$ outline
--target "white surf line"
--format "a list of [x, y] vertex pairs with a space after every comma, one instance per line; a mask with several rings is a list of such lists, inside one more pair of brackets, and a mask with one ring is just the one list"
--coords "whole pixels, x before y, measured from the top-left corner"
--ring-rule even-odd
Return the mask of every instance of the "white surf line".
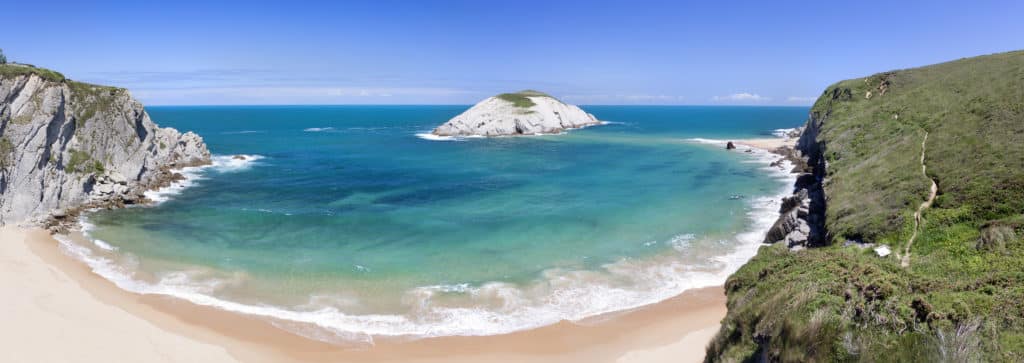
[[921, 215], [924, 209], [928, 208], [932, 205], [937, 193], [937, 185], [934, 180], [927, 176], [926, 172], [925, 155], [926, 142], [928, 137], [928, 134], [926, 130], [922, 144], [922, 150], [920, 160], [923, 175], [931, 181], [930, 193], [926, 201], [922, 202], [914, 215], [914, 230], [906, 245], [901, 261], [901, 267], [905, 268], [910, 266], [910, 249], [919, 232], [920, 226]]

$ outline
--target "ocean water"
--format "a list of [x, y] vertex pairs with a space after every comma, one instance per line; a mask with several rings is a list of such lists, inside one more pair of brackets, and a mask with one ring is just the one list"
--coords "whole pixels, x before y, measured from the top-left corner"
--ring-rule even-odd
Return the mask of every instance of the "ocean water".
[[366, 342], [378, 337], [414, 337], [499, 334], [651, 304], [692, 288], [718, 284], [756, 252], [764, 232], [776, 217], [779, 196], [790, 191], [791, 175], [767, 165], [778, 158], [762, 152], [723, 151], [721, 139], [771, 137], [776, 130], [800, 126], [809, 110], [795, 107], [684, 107], [594, 106], [584, 108], [609, 124], [558, 135], [438, 141], [417, 136], [464, 110], [467, 106], [225, 106], [221, 107], [148, 107], [157, 123], [201, 134], [215, 156], [213, 166], [185, 170], [188, 180], [150, 195], [157, 205], [91, 213], [81, 220], [89, 243], [66, 240], [64, 247], [123, 288], [140, 293], [166, 294], [233, 311], [272, 318], [278, 326], [312, 338], [334, 342]]

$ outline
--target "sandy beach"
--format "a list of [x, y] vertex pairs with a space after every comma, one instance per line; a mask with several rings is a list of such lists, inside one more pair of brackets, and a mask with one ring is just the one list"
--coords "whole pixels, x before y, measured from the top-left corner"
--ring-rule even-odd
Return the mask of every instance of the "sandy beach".
[[[83, 266], [76, 267], [69, 257], [60, 255], [55, 241], [44, 231], [7, 226], [0, 229], [0, 287], [4, 298], [4, 312], [0, 332], [0, 340], [4, 341], [4, 349], [0, 349], [0, 362], [131, 362], [154, 361], [176, 362], [197, 361], [215, 362], [234, 360], [224, 348], [172, 333], [147, 320], [128, 313], [120, 306], [98, 298], [96, 294], [103, 291], [87, 291], [88, 285], [100, 282], [89, 276]], [[65, 259], [61, 264], [52, 264], [46, 261], [56, 261]]]
[[[315, 362], [319, 361], [392, 362], [697, 362], [703, 359], [705, 345], [717, 331], [719, 322], [726, 312], [724, 291], [719, 287], [691, 290], [666, 301], [638, 309], [589, 319], [579, 322], [565, 322], [537, 329], [496, 336], [435, 338], [412, 341], [379, 341], [371, 348], [345, 348], [297, 336], [273, 326], [275, 322], [223, 311], [159, 295], [138, 295], [121, 290], [60, 250], [58, 243], [45, 231], [8, 226], [0, 230], [0, 288], [6, 296], [8, 311], [3, 320], [0, 336], [7, 344], [0, 356], [2, 361], [65, 362], [127, 362], [150, 361], [181, 362]], [[52, 348], [59, 341], [60, 349]]]
[[754, 139], [739, 139], [732, 141], [738, 146], [745, 146], [771, 151], [784, 146], [792, 146], [796, 143], [796, 138], [758, 138]]

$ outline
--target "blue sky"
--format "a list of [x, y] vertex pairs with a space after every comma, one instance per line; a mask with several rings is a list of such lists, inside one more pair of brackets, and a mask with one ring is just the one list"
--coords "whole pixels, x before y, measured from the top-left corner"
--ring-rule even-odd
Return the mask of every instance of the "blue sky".
[[832, 82], [892, 69], [911, 67], [971, 56], [1024, 48], [1024, 1], [945, 2], [941, 1], [814, 1], [689, 2], [677, 1], [519, 1], [452, 1], [222, 2], [46, 1], [17, 1], [4, 4], [4, 32], [0, 33], [0, 46], [10, 59], [55, 69], [76, 80], [127, 87], [145, 104], [469, 104], [496, 93], [529, 88], [541, 90], [578, 104], [734, 104], [807, 105]]

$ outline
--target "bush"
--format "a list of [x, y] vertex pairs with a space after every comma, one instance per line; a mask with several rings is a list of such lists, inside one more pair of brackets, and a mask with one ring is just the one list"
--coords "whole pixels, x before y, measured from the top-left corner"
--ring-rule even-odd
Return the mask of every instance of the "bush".
[[97, 160], [93, 160], [90, 154], [81, 150], [70, 149], [70, 157], [68, 161], [65, 165], [65, 170], [69, 172], [79, 172], [88, 174], [91, 173], [102, 173], [106, 170], [101, 162]]

